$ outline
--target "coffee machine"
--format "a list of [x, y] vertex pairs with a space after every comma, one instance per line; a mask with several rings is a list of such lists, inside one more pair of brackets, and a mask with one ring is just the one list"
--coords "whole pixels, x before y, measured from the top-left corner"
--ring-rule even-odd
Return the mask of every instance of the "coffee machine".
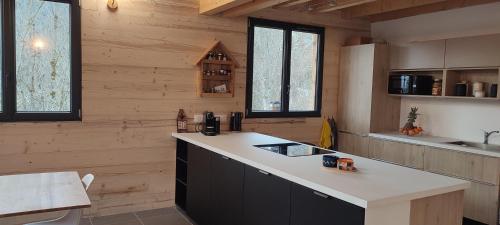
[[209, 136], [215, 136], [219, 134], [220, 134], [220, 118], [215, 116], [213, 112], [205, 112], [204, 115], [204, 122], [202, 131], [201, 131], [204, 135]]

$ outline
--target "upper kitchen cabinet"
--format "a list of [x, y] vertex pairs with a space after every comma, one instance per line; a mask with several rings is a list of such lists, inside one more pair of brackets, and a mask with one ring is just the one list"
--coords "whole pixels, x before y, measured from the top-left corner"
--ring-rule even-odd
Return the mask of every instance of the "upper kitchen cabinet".
[[446, 68], [469, 67], [496, 67], [500, 66], [500, 35], [485, 35], [487, 36], [470, 37], [464, 38], [448, 39], [446, 42]]
[[400, 103], [400, 99], [388, 96], [387, 94], [388, 72], [389, 68], [388, 61], [388, 46], [384, 44], [369, 44], [364, 45], [344, 47], [341, 49], [340, 70], [339, 122], [339, 131], [364, 136], [371, 132], [379, 132], [397, 130], [399, 125]]
[[418, 42], [398, 45], [399, 44], [392, 44], [390, 48], [390, 59], [391, 69], [396, 70], [407, 70], [426, 69], [430, 69], [443, 68], [445, 64], [445, 57], [446, 47], [445, 40], [437, 40], [435, 41]]

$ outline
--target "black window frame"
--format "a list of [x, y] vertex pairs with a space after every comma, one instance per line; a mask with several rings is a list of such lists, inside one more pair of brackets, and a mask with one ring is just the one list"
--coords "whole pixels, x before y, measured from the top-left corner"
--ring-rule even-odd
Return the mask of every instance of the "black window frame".
[[71, 51], [71, 112], [16, 112], [16, 83], [15, 26], [15, 0], [2, 0], [1, 4], [2, 32], [2, 72], [1, 76], [3, 88], [2, 93], [3, 110], [0, 113], [0, 122], [44, 121], [81, 121], [81, 109], [82, 83], [81, 78], [82, 74], [81, 45], [81, 16], [79, 0], [42, 0], [44, 1], [70, 4], [70, 13]]
[[[323, 76], [324, 56], [325, 28], [321, 27], [300, 24], [283, 22], [257, 18], [248, 18], [248, 25], [247, 59], [246, 103], [246, 118], [278, 118], [307, 117], [321, 117]], [[277, 29], [284, 31], [284, 49], [283, 60], [282, 89], [281, 98], [282, 96], [281, 112], [256, 112], [252, 111], [253, 81], [254, 32], [255, 27], [259, 27]], [[289, 111], [290, 76], [292, 33], [294, 31], [318, 34], [318, 58], [316, 86], [315, 110], [311, 111]]]

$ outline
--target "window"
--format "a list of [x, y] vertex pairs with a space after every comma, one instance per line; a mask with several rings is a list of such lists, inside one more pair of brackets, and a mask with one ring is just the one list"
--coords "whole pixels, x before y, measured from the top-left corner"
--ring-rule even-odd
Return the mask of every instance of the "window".
[[0, 53], [3, 59], [1, 69], [2, 76], [0, 106], [0, 120], [5, 121], [57, 121], [80, 120], [81, 98], [81, 51], [80, 28], [80, 11], [77, 0], [3, 0], [1, 5], [2, 11], [1, 21], [2, 27], [1, 31], [2, 43]]
[[321, 116], [322, 81], [324, 37], [324, 28], [279, 22], [260, 19], [249, 18], [248, 44], [247, 81], [246, 110], [247, 117], [317, 117]]

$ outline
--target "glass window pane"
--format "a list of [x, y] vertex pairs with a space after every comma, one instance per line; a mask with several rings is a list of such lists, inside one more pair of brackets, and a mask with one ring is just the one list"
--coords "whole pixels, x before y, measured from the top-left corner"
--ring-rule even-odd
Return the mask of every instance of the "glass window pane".
[[283, 54], [284, 32], [283, 30], [255, 27], [254, 32], [254, 39], [253, 72], [252, 105], [252, 109], [254, 112], [265, 111], [281, 111], [282, 88], [283, 66]]
[[67, 112], [71, 111], [71, 65], [70, 12], [70, 4], [40, 0], [16, 0], [15, 3], [16, 56], [17, 112]]
[[289, 111], [314, 111], [316, 106], [315, 104], [316, 94], [317, 71], [318, 57], [318, 34], [299, 32], [293, 31], [292, 36], [290, 81], [290, 92]]

